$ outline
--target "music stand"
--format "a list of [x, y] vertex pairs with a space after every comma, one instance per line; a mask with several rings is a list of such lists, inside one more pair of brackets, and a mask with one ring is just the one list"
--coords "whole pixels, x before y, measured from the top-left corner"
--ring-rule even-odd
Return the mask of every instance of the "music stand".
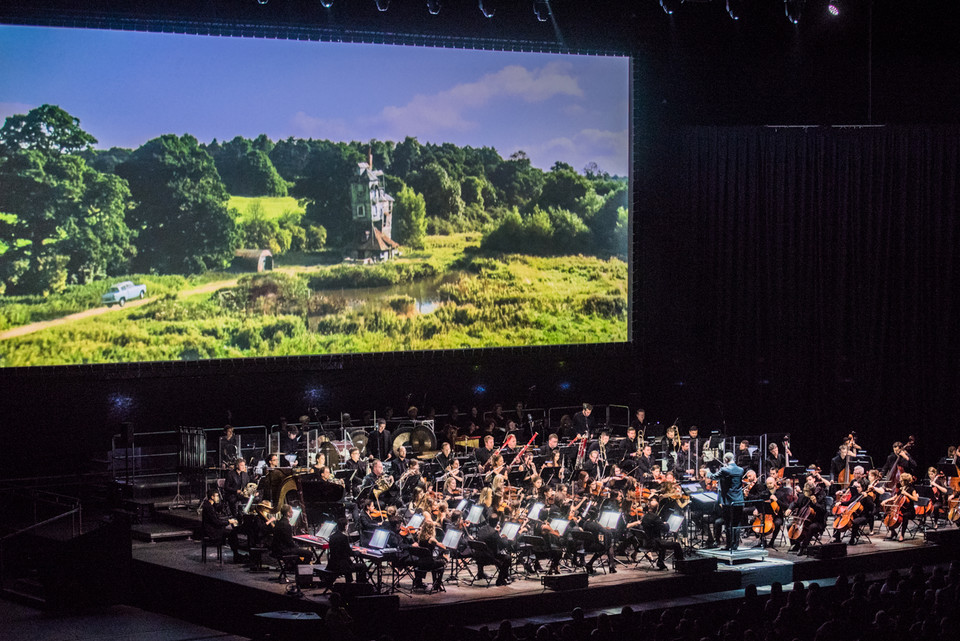
[[513, 522], [506, 522], [501, 527], [501, 536], [509, 541], [514, 542], [518, 535], [520, 526], [519, 523]]
[[540, 515], [545, 506], [543, 502], [535, 502], [531, 507], [528, 512], [528, 518], [531, 520], [541, 520]]
[[465, 520], [469, 523], [476, 525], [480, 523], [483, 517], [484, 505], [473, 505], [470, 509]]

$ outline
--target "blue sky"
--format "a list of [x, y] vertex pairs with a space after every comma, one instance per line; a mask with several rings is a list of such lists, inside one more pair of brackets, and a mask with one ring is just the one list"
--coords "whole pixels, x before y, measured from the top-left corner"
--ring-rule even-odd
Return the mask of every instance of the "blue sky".
[[477, 51], [396, 46], [344, 44], [91, 30], [0, 26], [0, 119], [46, 103], [57, 104], [80, 119], [81, 126], [99, 140], [98, 147], [135, 147], [163, 133], [190, 133], [203, 142], [266, 134], [275, 141], [289, 136], [365, 141], [373, 138], [398, 141], [409, 134], [424, 142], [495, 147], [504, 158], [521, 148], [544, 170], [560, 159], [580, 170], [591, 160], [610, 173], [626, 175], [628, 166], [629, 62], [624, 58]]

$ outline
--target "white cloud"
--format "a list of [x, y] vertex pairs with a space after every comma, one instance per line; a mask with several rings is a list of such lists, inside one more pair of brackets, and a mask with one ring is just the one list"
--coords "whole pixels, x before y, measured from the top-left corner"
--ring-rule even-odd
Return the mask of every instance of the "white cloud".
[[10, 116], [20, 114], [25, 114], [37, 106], [23, 103], [13, 102], [0, 102], [0, 119], [4, 120]]
[[301, 110], [295, 113], [291, 119], [291, 122], [299, 136], [306, 138], [320, 138], [341, 141], [351, 140], [350, 129], [344, 119], [326, 119], [312, 116]]
[[570, 73], [572, 66], [565, 62], [556, 62], [531, 70], [519, 65], [507, 66], [494, 73], [487, 74], [473, 82], [457, 84], [451, 88], [430, 95], [418, 94], [406, 105], [385, 107], [378, 118], [396, 131], [425, 135], [441, 131], [462, 131], [474, 128], [478, 125], [464, 114], [469, 110], [483, 106], [495, 99], [504, 97], [517, 98], [529, 103], [540, 102], [558, 96], [582, 97], [583, 93], [576, 78]]
[[629, 138], [627, 130], [613, 131], [588, 128], [578, 132], [571, 137], [555, 137], [541, 144], [518, 145], [513, 149], [507, 150], [507, 156], [520, 148], [526, 152], [535, 166], [547, 169], [559, 160], [570, 164], [575, 170], [580, 171], [590, 162], [596, 162], [600, 169], [612, 174], [627, 175], [629, 160]]

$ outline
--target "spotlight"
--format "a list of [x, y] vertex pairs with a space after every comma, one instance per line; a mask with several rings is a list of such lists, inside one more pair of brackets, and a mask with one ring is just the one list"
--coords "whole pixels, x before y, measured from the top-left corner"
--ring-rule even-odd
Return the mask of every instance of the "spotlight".
[[376, 5], [378, 10], [382, 12], [386, 12], [389, 8], [390, 0], [376, 0]]
[[549, 0], [534, 0], [533, 9], [538, 21], [545, 22], [550, 18], [551, 10]]
[[829, 3], [827, 9], [829, 14], [834, 17], [839, 16], [840, 12], [838, 5], [834, 3]]
[[494, 0], [478, 0], [480, 10], [484, 17], [489, 18], [493, 18], [496, 12], [496, 8], [494, 5]]
[[268, 2], [268, 0], [256, 0], [258, 4], [263, 5], [267, 4]]
[[664, 12], [668, 15], [672, 15], [679, 7], [683, 0], [659, 0], [659, 3]]
[[784, 0], [784, 4], [785, 14], [788, 20], [793, 24], [798, 24], [800, 20], [802, 10], [806, 0]]
[[440, 13], [441, 7], [441, 0], [427, 0], [426, 5], [427, 3], [428, 12], [432, 15], [436, 15]]
[[328, 9], [332, 7], [334, 0], [320, 0], [320, 3], [323, 7]]
[[731, 19], [737, 21], [743, 16], [744, 0], [726, 0], [726, 11]]

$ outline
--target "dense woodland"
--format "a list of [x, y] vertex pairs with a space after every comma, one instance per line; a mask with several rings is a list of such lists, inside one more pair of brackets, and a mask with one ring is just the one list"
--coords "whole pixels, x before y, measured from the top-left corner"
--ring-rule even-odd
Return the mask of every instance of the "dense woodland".
[[[394, 239], [410, 249], [422, 248], [427, 235], [482, 231], [482, 252], [545, 255], [585, 254], [604, 258], [627, 256], [627, 179], [610, 175], [594, 164], [579, 170], [559, 161], [547, 172], [533, 166], [522, 151], [504, 159], [495, 149], [423, 144], [414, 139], [344, 143], [290, 138], [275, 142], [264, 136], [203, 144], [190, 135], [165, 134], [134, 149], [95, 150], [96, 139], [82, 128], [80, 121], [58, 106], [44, 105], [22, 115], [10, 116], [0, 130], [0, 295], [46, 295], [109, 277], [133, 273], [190, 275], [227, 268], [237, 247], [271, 247], [276, 253], [339, 250], [347, 240], [350, 217], [348, 179], [371, 152], [375, 168], [385, 172], [387, 191], [395, 197]], [[273, 218], [257, 208], [243, 213], [229, 207], [230, 196], [294, 196], [301, 206]]]

